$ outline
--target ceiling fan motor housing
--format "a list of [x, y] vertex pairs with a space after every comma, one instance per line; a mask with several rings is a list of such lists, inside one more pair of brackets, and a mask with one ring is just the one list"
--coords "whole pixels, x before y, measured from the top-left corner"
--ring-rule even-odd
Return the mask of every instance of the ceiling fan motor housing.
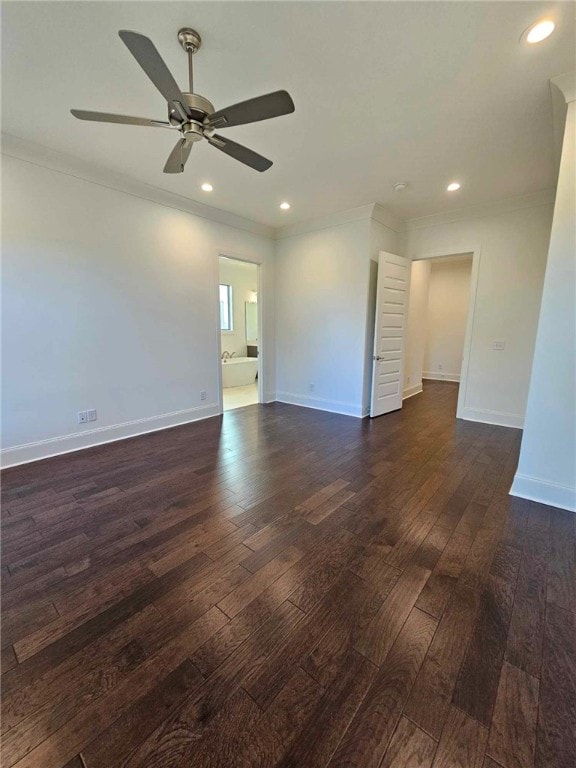
[[[214, 113], [215, 109], [211, 102], [204, 97], [198, 94], [182, 92], [186, 104], [190, 109], [192, 113], [192, 122], [197, 120], [201, 125], [206, 117]], [[169, 121], [173, 126], [180, 127], [182, 123], [182, 119], [177, 110], [173, 109], [169, 109]]]

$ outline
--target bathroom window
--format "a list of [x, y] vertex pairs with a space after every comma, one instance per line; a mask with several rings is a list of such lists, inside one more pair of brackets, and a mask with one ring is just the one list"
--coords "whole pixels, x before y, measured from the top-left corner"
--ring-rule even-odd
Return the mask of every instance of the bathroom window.
[[232, 308], [232, 286], [220, 283], [219, 288], [220, 314], [220, 327], [222, 331], [233, 331]]

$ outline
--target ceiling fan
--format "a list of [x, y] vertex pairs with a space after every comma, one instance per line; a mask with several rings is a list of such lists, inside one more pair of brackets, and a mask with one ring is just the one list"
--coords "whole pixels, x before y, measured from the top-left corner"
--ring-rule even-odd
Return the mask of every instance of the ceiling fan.
[[182, 92], [151, 40], [143, 35], [132, 31], [124, 30], [119, 31], [119, 36], [166, 101], [168, 106], [168, 121], [97, 112], [72, 109], [71, 114], [82, 120], [166, 128], [179, 131], [181, 136], [168, 158], [164, 168], [165, 173], [182, 173], [195, 142], [206, 139], [209, 144], [235, 159], [261, 172], [271, 167], [271, 161], [246, 147], [217, 134], [216, 130], [268, 119], [294, 112], [295, 107], [289, 94], [283, 89], [215, 111], [214, 106], [204, 97], [193, 92], [193, 56], [201, 46], [201, 36], [192, 28], [182, 28], [178, 34], [178, 40], [188, 56], [189, 78], [189, 92]]

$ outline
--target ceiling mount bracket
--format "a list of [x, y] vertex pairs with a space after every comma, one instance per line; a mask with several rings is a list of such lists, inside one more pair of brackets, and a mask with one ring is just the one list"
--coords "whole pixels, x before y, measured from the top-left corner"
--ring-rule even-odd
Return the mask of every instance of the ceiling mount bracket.
[[188, 52], [196, 53], [201, 46], [201, 37], [198, 32], [191, 28], [181, 28], [178, 33], [178, 39], [183, 49]]

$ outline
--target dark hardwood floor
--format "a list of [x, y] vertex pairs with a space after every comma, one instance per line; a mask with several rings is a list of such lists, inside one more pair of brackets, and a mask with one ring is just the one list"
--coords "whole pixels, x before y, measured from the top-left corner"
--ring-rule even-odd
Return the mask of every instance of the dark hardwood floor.
[[243, 408], [209, 420], [3, 472], [2, 766], [24, 768], [220, 768], [379, 766], [383, 768], [569, 768], [576, 756], [576, 612], [575, 515], [507, 496], [517, 461], [520, 431], [455, 420], [456, 385], [428, 382], [424, 393], [407, 401], [401, 412], [365, 421], [279, 404]]

